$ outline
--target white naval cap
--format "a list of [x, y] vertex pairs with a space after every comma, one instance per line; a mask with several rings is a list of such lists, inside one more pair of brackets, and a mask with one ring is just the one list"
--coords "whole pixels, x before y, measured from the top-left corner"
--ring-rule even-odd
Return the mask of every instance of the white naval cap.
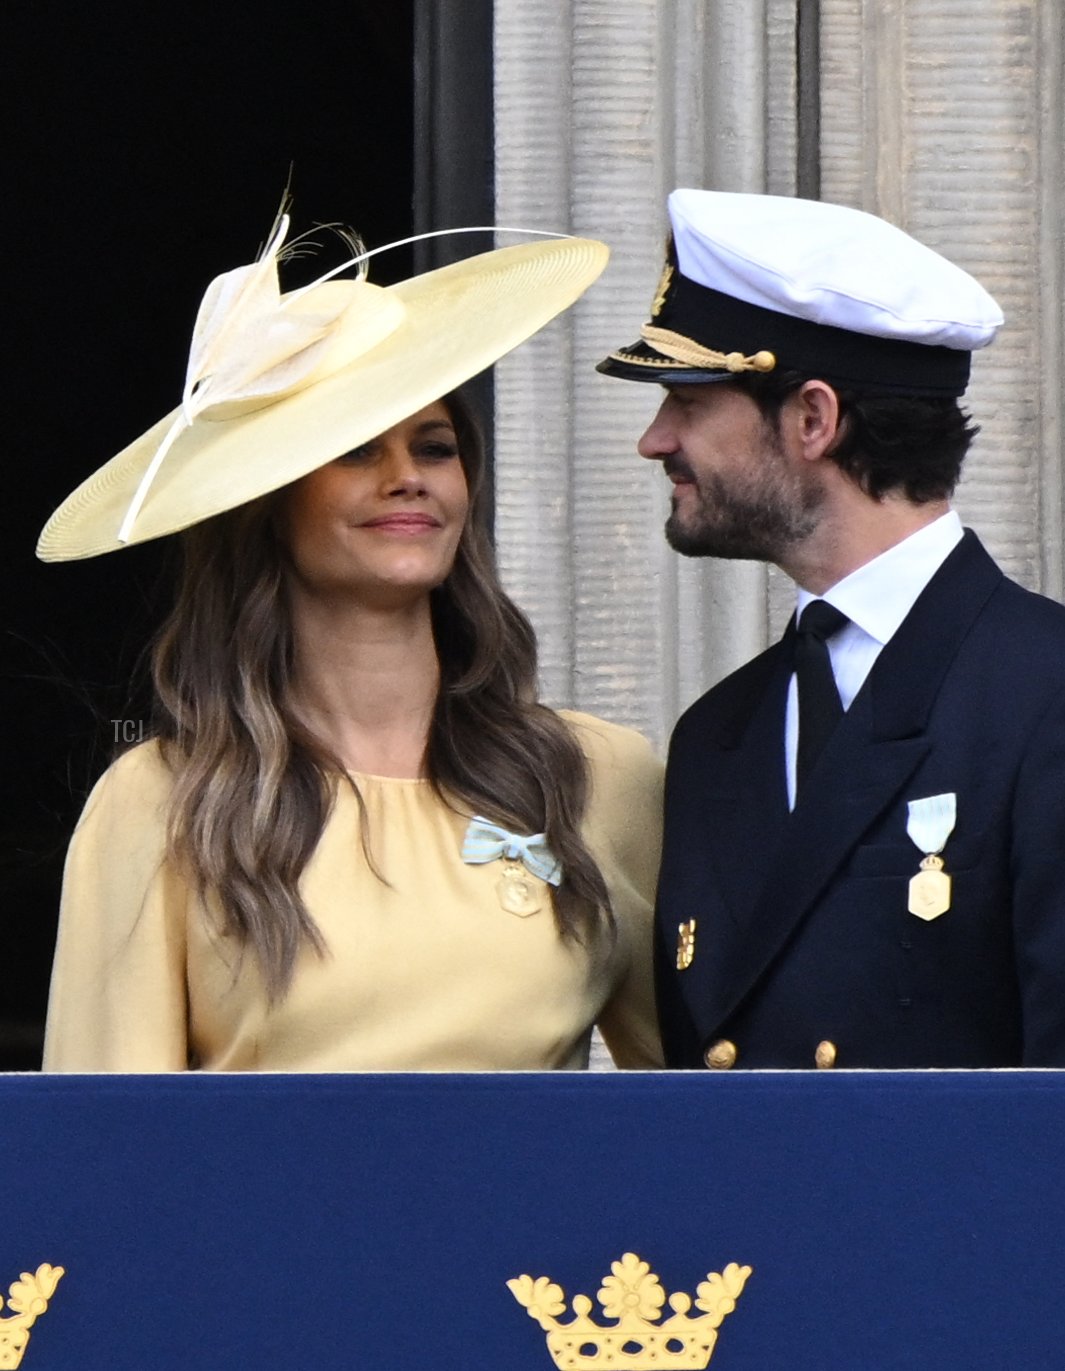
[[640, 342], [611, 354], [598, 369], [628, 379], [670, 381], [718, 380], [746, 371], [767, 372], [780, 366], [843, 384], [892, 392], [958, 395], [966, 388], [970, 352], [991, 342], [1004, 319], [995, 301], [971, 275], [901, 230], [874, 215], [835, 204], [785, 197], [679, 189], [668, 197], [671, 237], [666, 266]]

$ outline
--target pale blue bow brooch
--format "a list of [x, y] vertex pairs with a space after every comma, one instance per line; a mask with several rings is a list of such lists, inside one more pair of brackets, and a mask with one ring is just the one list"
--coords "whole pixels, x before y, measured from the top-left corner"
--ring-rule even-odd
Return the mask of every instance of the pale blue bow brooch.
[[462, 859], [469, 864], [486, 864], [501, 858], [503, 862], [503, 872], [495, 888], [501, 906], [506, 912], [526, 918], [543, 908], [547, 892], [540, 883], [558, 886], [562, 878], [561, 866], [550, 851], [543, 833], [526, 836], [512, 833], [480, 816], [475, 816], [470, 822], [463, 842]]

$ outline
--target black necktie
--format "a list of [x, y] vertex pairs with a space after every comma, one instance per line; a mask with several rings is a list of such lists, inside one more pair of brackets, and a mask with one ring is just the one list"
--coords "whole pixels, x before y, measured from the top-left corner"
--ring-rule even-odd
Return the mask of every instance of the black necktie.
[[801, 788], [826, 742], [842, 716], [843, 710], [833, 673], [826, 641], [848, 621], [847, 616], [823, 600], [814, 600], [804, 608], [798, 624], [795, 649], [795, 670], [797, 679], [799, 719], [797, 761], [797, 791]]

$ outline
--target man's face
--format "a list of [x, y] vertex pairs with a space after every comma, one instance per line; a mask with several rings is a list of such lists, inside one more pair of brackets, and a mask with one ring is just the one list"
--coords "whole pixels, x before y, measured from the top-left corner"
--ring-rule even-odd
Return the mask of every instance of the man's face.
[[664, 531], [672, 548], [685, 555], [777, 562], [815, 530], [822, 488], [797, 454], [791, 452], [779, 429], [763, 417], [753, 399], [727, 382], [669, 386], [659, 411], [637, 445], [641, 456], [660, 461], [673, 486], [672, 509]]

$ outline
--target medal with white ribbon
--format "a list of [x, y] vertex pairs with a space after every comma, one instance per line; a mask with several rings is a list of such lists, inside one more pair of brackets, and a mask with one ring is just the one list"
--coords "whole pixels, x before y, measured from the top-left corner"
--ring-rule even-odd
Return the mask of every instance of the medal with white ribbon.
[[956, 794], [949, 793], [908, 801], [907, 833], [924, 856], [919, 869], [909, 882], [909, 912], [926, 921], [936, 919], [951, 907], [951, 878], [945, 870], [941, 853], [956, 824]]

